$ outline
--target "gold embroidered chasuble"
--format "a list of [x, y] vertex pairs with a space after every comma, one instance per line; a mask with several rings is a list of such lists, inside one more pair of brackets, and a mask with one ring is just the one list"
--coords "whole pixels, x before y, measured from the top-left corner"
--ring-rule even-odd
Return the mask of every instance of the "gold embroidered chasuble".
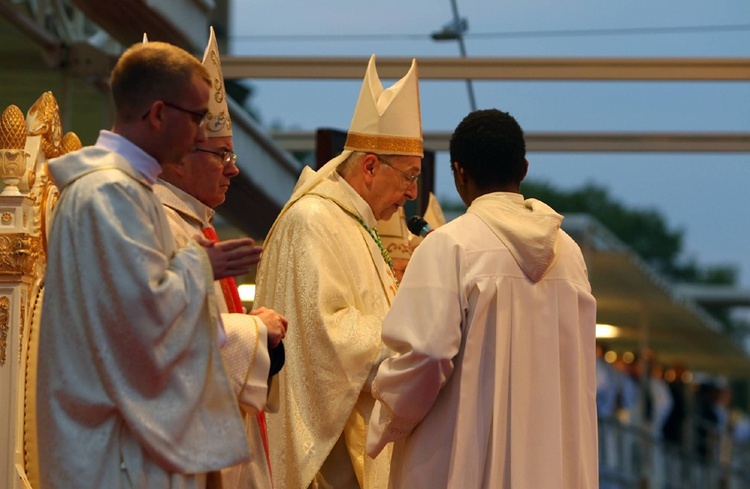
[[[271, 476], [265, 453], [261, 431], [256, 414], [267, 408], [270, 364], [266, 327], [257, 316], [229, 312], [219, 281], [213, 283], [227, 340], [220, 351], [232, 386], [240, 406], [251, 456], [250, 462], [222, 469], [223, 489], [248, 489], [256, 487], [271, 488]], [[211, 226], [210, 221], [214, 214], [213, 210], [182, 190], [162, 180], [157, 180], [153, 188], [163, 205], [178, 247], [187, 246], [196, 235], [201, 235], [202, 229]]]
[[148, 487], [195, 489], [207, 487], [205, 473], [245, 461], [249, 456], [239, 412], [220, 357], [217, 335], [218, 316], [210, 264], [204, 251], [196, 245], [176, 251], [164, 210], [149, 185], [120, 155], [95, 146], [61, 157], [50, 164], [52, 175], [62, 190], [52, 222], [40, 333], [38, 398], [47, 400], [37, 406], [42, 486], [48, 489]]
[[[368, 205], [334, 172], [283, 211], [266, 241], [258, 273], [255, 304], [272, 308], [288, 318], [290, 325], [285, 341], [287, 363], [279, 375], [280, 413], [269, 416], [269, 442], [271, 450], [274, 483], [277, 488], [308, 488], [324, 464], [355, 473], [362, 488], [387, 488], [390, 450], [385, 450], [374, 460], [365, 455], [366, 428], [374, 402], [370, 392], [370, 385], [378, 364], [388, 353], [381, 343], [381, 324], [396, 292], [396, 282], [376, 243], [354, 216], [362, 217], [356, 208]], [[340, 438], [347, 448], [330, 455]], [[300, 178], [300, 185], [311, 175], [309, 171]]]

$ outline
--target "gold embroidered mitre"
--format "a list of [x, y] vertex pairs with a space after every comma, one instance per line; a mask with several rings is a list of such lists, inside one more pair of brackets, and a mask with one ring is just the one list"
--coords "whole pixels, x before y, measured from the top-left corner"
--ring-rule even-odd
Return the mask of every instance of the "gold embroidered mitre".
[[209, 110], [206, 121], [206, 129], [208, 137], [221, 137], [232, 136], [232, 126], [226, 98], [226, 92], [216, 37], [213, 27], [210, 27], [210, 34], [208, 44], [206, 48], [202, 62], [211, 77], [212, 91], [209, 101]]
[[[439, 202], [436, 196], [430, 191], [427, 208], [422, 217], [432, 229], [436, 229], [445, 224], [446, 224], [446, 219]], [[409, 232], [408, 240], [410, 248], [413, 252], [416, 248], [424, 239], [423, 237], [415, 235]]]
[[442, 209], [438, 200], [434, 193], [430, 192], [428, 202], [427, 208], [423, 216], [423, 217], [434, 230], [447, 223]]
[[372, 55], [369, 61], [362, 87], [350, 126], [343, 152], [330, 160], [316, 172], [308, 167], [304, 169], [291, 197], [279, 215], [283, 214], [296, 201], [315, 187], [349, 157], [353, 151], [390, 155], [423, 156], [423, 138], [422, 133], [416, 60], [412, 61], [411, 68], [404, 77], [386, 90], [382, 86], [375, 68], [375, 55]]
[[416, 60], [413, 60], [410, 68], [406, 75], [389, 88], [384, 91], [375, 66], [375, 54], [370, 58], [363, 83], [344, 147], [347, 150], [381, 154], [416, 156], [423, 157], [423, 139], [421, 121], [417, 69]]
[[409, 232], [407, 227], [405, 215], [403, 207], [399, 207], [398, 212], [393, 213], [390, 219], [378, 222], [378, 229], [381, 239], [383, 245], [393, 259], [410, 259], [413, 251], [409, 245]]

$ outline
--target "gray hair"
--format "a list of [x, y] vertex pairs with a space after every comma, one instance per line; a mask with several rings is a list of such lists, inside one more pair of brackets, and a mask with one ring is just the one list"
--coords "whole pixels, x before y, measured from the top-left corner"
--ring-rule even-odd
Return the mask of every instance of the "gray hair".
[[356, 167], [367, 154], [367, 153], [358, 151], [354, 151], [337, 167], [336, 171], [340, 176], [345, 177]]

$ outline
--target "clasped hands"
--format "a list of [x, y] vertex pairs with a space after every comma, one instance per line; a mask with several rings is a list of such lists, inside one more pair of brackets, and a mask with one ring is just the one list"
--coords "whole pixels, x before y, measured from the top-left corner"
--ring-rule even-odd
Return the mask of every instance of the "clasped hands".
[[259, 317], [263, 322], [266, 327], [268, 336], [268, 343], [271, 349], [276, 348], [284, 337], [288, 326], [288, 321], [285, 317], [273, 310], [264, 307], [260, 307], [249, 312], [248, 314]]

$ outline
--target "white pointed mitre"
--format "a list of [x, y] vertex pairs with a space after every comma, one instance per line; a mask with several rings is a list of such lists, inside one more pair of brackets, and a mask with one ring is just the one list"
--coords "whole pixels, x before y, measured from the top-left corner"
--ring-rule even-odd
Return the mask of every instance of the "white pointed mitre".
[[[423, 215], [424, 220], [429, 224], [432, 229], [436, 229], [446, 223], [446, 219], [438, 200], [434, 193], [430, 192], [427, 207]], [[410, 249], [413, 251], [425, 238], [409, 233], [408, 238]]]
[[219, 137], [232, 136], [232, 126], [226, 98], [226, 92], [217, 43], [213, 27], [210, 27], [210, 34], [208, 44], [205, 51], [202, 63], [207, 70], [211, 78], [212, 88], [211, 95], [209, 101], [209, 110], [206, 120], [206, 129], [208, 137]]
[[430, 192], [426, 211], [424, 212], [423, 217], [432, 228], [435, 229], [447, 223], [444, 213], [438, 200], [434, 193]]
[[411, 68], [405, 76], [389, 88], [384, 90], [375, 68], [375, 54], [370, 59], [344, 147], [347, 150], [381, 154], [417, 156], [423, 157], [423, 141], [416, 60], [412, 61]]
[[384, 91], [375, 68], [375, 57], [373, 53], [369, 61], [359, 98], [342, 153], [330, 160], [317, 171], [313, 171], [309, 166], [304, 168], [290, 198], [280, 212], [266, 239], [270, 238], [280, 217], [300, 198], [309, 192], [332, 173], [355, 151], [388, 155], [402, 155], [423, 157], [423, 144], [416, 60], [413, 60], [410, 70], [403, 78]]

